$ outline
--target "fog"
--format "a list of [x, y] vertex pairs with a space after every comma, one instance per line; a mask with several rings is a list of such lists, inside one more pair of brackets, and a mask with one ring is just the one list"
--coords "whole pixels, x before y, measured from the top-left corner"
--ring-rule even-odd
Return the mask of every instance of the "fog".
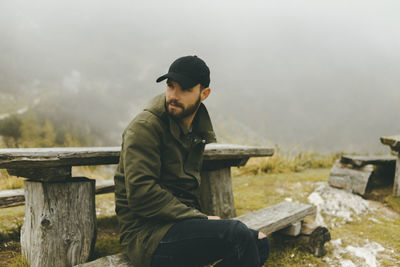
[[122, 130], [151, 97], [165, 90], [165, 84], [155, 84], [156, 78], [165, 73], [174, 59], [186, 55], [197, 55], [206, 61], [211, 71], [211, 95], [205, 102], [213, 120], [215, 129], [220, 141], [248, 144], [276, 145], [288, 149], [311, 149], [324, 152], [340, 151], [366, 153], [385, 152], [389, 151], [379, 142], [379, 136], [400, 134], [400, 1], [320, 1], [234, 1], [230, 0], [198, 1], [156, 1], [42, 0], [32, 1], [0, 0], [0, 91], [20, 97], [28, 94], [33, 100], [49, 95], [62, 100], [59, 109], [68, 109], [71, 113], [93, 123], [110, 137], [108, 145], [119, 145]]

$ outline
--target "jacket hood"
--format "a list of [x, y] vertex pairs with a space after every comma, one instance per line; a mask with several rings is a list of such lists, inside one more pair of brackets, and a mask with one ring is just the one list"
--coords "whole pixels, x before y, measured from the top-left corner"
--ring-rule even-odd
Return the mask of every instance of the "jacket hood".
[[[172, 117], [168, 113], [166, 109], [165, 103], [166, 99], [165, 92], [153, 98], [148, 104], [144, 110], [152, 113], [162, 120], [168, 125], [171, 132], [177, 139], [180, 139], [181, 132], [181, 128], [178, 122]], [[193, 131], [195, 133], [201, 138], [205, 139], [206, 143], [211, 143], [216, 142], [216, 138], [208, 111], [202, 102], [192, 123]]]

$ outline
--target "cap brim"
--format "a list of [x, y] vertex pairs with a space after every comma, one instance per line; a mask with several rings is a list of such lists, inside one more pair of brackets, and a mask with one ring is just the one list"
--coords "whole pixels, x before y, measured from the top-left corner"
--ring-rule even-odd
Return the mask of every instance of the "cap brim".
[[160, 82], [168, 78], [171, 79], [176, 82], [184, 89], [188, 89], [193, 87], [197, 84], [199, 83], [195, 82], [189, 78], [181, 74], [172, 72], [171, 72], [159, 77], [156, 81], [156, 82]]

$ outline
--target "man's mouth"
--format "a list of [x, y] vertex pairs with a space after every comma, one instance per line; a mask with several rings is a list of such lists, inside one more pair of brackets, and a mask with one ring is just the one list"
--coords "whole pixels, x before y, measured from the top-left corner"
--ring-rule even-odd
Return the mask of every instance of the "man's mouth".
[[178, 103], [171, 102], [170, 101], [169, 106], [176, 109], [177, 108], [181, 108], [181, 105]]

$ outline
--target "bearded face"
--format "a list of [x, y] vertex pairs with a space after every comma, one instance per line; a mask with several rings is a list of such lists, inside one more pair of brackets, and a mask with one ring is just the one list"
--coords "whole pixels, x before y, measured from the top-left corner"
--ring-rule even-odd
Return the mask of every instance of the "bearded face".
[[176, 82], [170, 79], [167, 81], [166, 100], [166, 106], [168, 113], [176, 119], [183, 120], [190, 117], [194, 115], [198, 109], [201, 103], [201, 90], [199, 84], [191, 88], [183, 90], [180, 85]]
[[192, 115], [196, 112], [199, 107], [201, 103], [201, 100], [200, 93], [195, 103], [191, 104], [187, 104], [186, 106], [182, 103], [181, 103], [174, 99], [171, 99], [166, 102], [168, 113], [172, 116], [178, 119], [183, 119]]

